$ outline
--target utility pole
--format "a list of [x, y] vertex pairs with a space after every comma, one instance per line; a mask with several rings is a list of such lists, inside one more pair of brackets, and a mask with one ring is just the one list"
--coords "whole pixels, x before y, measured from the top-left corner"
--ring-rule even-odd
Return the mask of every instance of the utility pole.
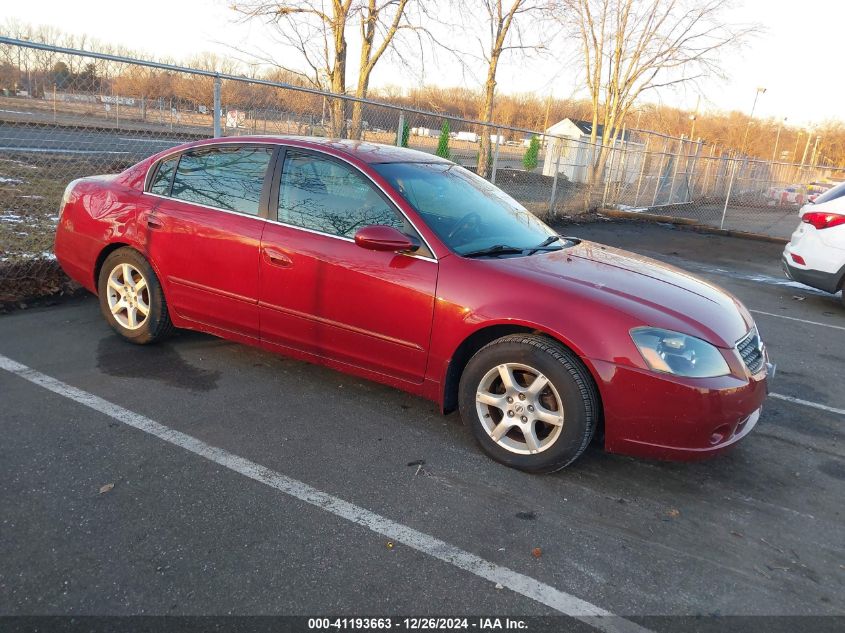
[[552, 92], [550, 91], [547, 101], [545, 113], [543, 132], [545, 132], [548, 128], [548, 123], [550, 111], [552, 100]]

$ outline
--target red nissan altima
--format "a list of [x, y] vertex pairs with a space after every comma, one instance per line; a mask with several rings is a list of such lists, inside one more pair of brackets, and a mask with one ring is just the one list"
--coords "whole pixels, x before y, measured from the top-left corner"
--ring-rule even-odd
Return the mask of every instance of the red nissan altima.
[[362, 142], [288, 137], [240, 137], [199, 141], [159, 153], [117, 175], [86, 178], [72, 182], [65, 191], [56, 241], [57, 259], [70, 276], [98, 295], [103, 315], [119, 335], [139, 345], [159, 341], [175, 327], [202, 331], [382, 382], [438, 402], [445, 413], [457, 408], [483, 450], [504, 464], [531, 472], [554, 472], [578, 458], [596, 434], [608, 451], [651, 458], [692, 459], [719, 453], [748, 435], [758, 421], [771, 367], [751, 315], [737, 299], [712, 284], [648, 258], [558, 234], [492, 184], [454, 163], [417, 151]]

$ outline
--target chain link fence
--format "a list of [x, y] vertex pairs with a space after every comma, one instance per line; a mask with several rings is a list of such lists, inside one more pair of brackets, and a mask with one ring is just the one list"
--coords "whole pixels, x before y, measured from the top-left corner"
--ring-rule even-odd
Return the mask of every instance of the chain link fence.
[[[484, 175], [536, 214], [549, 220], [606, 206], [635, 210], [660, 209], [660, 213], [686, 217], [717, 226], [786, 236], [795, 227], [797, 206], [834, 179], [845, 177], [833, 169], [755, 161], [694, 142], [641, 131], [624, 131], [612, 148], [590, 143], [588, 133], [565, 136], [475, 121], [379, 102], [352, 98], [286, 84], [45, 45], [0, 37], [0, 303], [65, 290], [67, 282], [53, 259], [52, 246], [59, 205], [65, 186], [73, 179], [89, 175], [118, 172], [152, 154], [184, 142], [208, 137], [253, 134], [324, 136], [393, 144], [447, 157], [470, 170], [477, 170], [481, 161], [487, 164]], [[486, 162], [480, 159], [489, 144]]]
[[[798, 209], [826, 190], [845, 180], [845, 169], [830, 166], [775, 162], [750, 158], [733, 151], [717, 152], [715, 147], [707, 147], [700, 141], [667, 138], [654, 149], [654, 142], [647, 142], [639, 149], [612, 150], [608, 163], [619, 165], [618, 169], [611, 167], [605, 181], [604, 204], [635, 212], [646, 212], [693, 220], [697, 223], [723, 229], [787, 239], [798, 225]], [[630, 168], [622, 166], [637, 164], [635, 177]]]

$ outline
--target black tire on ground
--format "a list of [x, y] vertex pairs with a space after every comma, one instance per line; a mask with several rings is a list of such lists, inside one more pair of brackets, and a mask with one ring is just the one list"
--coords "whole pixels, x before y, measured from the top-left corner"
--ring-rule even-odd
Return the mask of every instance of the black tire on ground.
[[[462, 418], [469, 427], [480, 446], [490, 457], [510, 467], [533, 473], [551, 473], [568, 466], [582, 454], [592, 439], [600, 418], [600, 403], [597, 389], [590, 373], [574, 353], [549, 337], [530, 334], [516, 334], [497, 339], [479, 350], [469, 361], [461, 377], [459, 388], [459, 406]], [[482, 380], [493, 368], [506, 363], [516, 363], [536, 369], [547, 378], [558, 392], [564, 417], [564, 423], [559, 435], [547, 448], [535, 454], [518, 454], [502, 446], [493, 439], [483, 425], [476, 404], [476, 394]]]
[[[150, 264], [142, 254], [130, 247], [122, 247], [109, 254], [101, 268], [98, 281], [98, 293], [101, 312], [112, 328], [126, 340], [136, 344], [147, 344], [156, 342], [168, 336], [174, 329], [169, 316], [167, 304], [160, 284]], [[136, 330], [122, 326], [109, 308], [108, 293], [108, 279], [112, 271], [121, 264], [128, 264], [135, 268], [143, 277], [147, 285], [146, 297], [149, 307], [149, 312], [144, 322]]]

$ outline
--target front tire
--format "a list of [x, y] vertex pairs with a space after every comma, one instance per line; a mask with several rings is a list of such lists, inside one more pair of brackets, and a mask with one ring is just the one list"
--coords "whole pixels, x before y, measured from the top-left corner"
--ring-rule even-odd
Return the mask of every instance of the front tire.
[[125, 339], [136, 344], [146, 344], [155, 342], [167, 336], [173, 329], [164, 295], [160, 284], [151, 266], [141, 253], [129, 247], [122, 247], [108, 255], [101, 268], [98, 281], [98, 292], [101, 312], [113, 329]]
[[460, 414], [483, 450], [496, 461], [521, 470], [534, 473], [550, 473], [568, 466], [582, 454], [592, 439], [600, 416], [599, 398], [593, 379], [577, 356], [555, 341], [545, 336], [517, 334], [495, 340], [478, 351], [470, 360], [462, 374], [459, 389]]

